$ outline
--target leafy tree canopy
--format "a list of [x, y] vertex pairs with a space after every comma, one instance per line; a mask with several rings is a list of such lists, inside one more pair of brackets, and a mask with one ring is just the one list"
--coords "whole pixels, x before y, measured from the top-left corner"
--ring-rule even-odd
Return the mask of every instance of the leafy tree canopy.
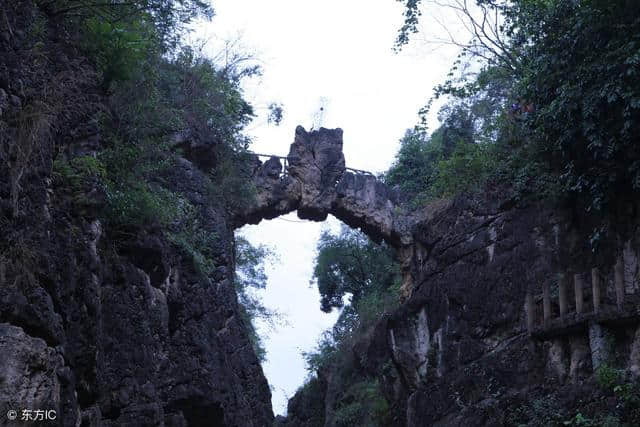
[[[636, 197], [640, 188], [640, 150], [635, 142], [640, 133], [640, 12], [635, 1], [575, 0], [451, 0], [443, 2], [405, 0], [405, 23], [400, 30], [396, 44], [398, 48], [407, 43], [411, 34], [417, 31], [420, 17], [434, 4], [454, 9], [469, 29], [468, 40], [451, 40], [462, 48], [461, 54], [446, 82], [436, 89], [435, 96], [448, 96], [451, 117], [465, 118], [454, 111], [461, 108], [473, 119], [471, 128], [463, 121], [443, 123], [444, 127], [453, 125], [462, 136], [470, 128], [474, 144], [492, 144], [491, 175], [533, 195], [555, 195], [575, 206], [595, 224], [605, 228], [621, 209], [621, 202]], [[421, 160], [417, 169], [425, 172], [419, 179], [433, 181], [433, 171]], [[400, 183], [400, 176], [413, 176], [409, 170], [400, 173], [392, 168], [390, 179]], [[403, 143], [396, 166], [400, 165], [403, 151], [416, 150]], [[466, 136], [458, 141], [469, 141]]]
[[396, 271], [393, 263], [390, 249], [385, 244], [379, 245], [371, 241], [359, 231], [342, 226], [340, 234], [335, 236], [328, 231], [322, 232], [318, 245], [318, 254], [314, 270], [313, 277], [317, 284], [321, 297], [321, 309], [326, 312], [330, 312], [334, 308], [343, 306], [343, 297], [347, 294], [351, 295], [351, 305], [357, 305], [364, 294], [374, 289], [384, 289], [392, 285]]
[[[399, 270], [390, 248], [384, 245], [378, 245], [356, 230], [343, 226], [337, 235], [324, 231], [319, 242], [314, 275], [322, 298], [320, 307], [325, 311], [340, 307], [340, 315], [333, 328], [324, 333], [314, 351], [303, 353], [311, 377], [305, 387], [312, 387], [315, 382], [312, 376], [328, 369], [335, 369], [343, 379], [342, 385], [337, 394], [335, 410], [336, 425], [342, 426], [359, 425], [389, 425], [391, 414], [390, 408], [376, 380], [357, 374], [353, 361], [353, 345], [380, 317], [383, 313], [397, 307], [399, 300]], [[349, 304], [344, 305], [344, 298], [347, 294], [351, 296]]]

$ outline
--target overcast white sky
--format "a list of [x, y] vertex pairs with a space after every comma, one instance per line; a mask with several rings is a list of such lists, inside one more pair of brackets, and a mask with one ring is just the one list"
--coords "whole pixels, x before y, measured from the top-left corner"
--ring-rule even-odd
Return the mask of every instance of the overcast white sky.
[[[322, 102], [325, 106], [323, 127], [344, 129], [344, 149], [347, 166], [377, 172], [385, 171], [391, 164], [405, 130], [417, 124], [417, 110], [430, 98], [434, 85], [442, 82], [457, 53], [450, 48], [431, 52], [424, 44], [395, 55], [391, 49], [402, 20], [402, 4], [391, 0], [213, 0], [216, 16], [213, 21], [198, 26], [194, 36], [210, 40], [208, 47], [212, 52], [219, 48], [221, 40], [232, 39], [240, 35], [245, 49], [254, 52], [264, 68], [263, 76], [245, 83], [245, 93], [260, 115], [249, 128], [253, 140], [252, 149], [257, 152], [286, 155], [298, 123], [309, 129]], [[272, 387], [274, 412], [279, 415], [286, 411], [286, 401], [304, 381], [306, 373], [300, 352], [312, 350], [322, 331], [334, 324], [337, 314], [322, 314], [317, 289], [309, 287], [317, 240], [322, 227], [338, 228], [338, 221], [332, 217], [327, 223], [293, 222], [277, 219], [246, 227], [240, 231], [254, 244], [263, 243], [274, 247], [281, 262], [268, 267], [269, 285], [262, 294], [266, 305], [284, 313], [289, 323], [271, 331], [260, 328], [269, 335], [265, 339], [268, 359], [262, 366]], [[266, 106], [273, 101], [282, 102], [285, 111], [284, 120], [279, 127], [266, 125]], [[297, 220], [294, 213], [284, 219]]]

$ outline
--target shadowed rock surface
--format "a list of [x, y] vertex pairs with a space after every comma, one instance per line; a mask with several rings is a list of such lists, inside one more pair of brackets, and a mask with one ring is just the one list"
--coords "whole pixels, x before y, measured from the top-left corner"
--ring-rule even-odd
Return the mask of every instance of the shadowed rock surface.
[[[15, 243], [0, 254], [0, 426], [45, 425], [95, 427], [187, 426], [266, 427], [273, 424], [269, 387], [249, 339], [233, 283], [233, 230], [224, 207], [204, 198], [202, 190], [208, 169], [207, 161], [198, 166], [184, 157], [172, 170], [166, 184], [181, 192], [201, 212], [203, 230], [217, 235], [211, 251], [217, 268], [208, 278], [196, 272], [191, 257], [166, 239], [166, 233], [151, 227], [129, 230], [126, 240], [113, 234], [98, 220], [97, 211], [105, 205], [99, 189], [89, 192], [80, 206], [54, 178], [52, 165], [56, 156], [91, 156], [106, 143], [96, 129], [94, 105], [101, 100], [97, 77], [79, 53], [67, 44], [64, 28], [59, 28], [31, 1], [3, 2], [0, 27], [0, 200], [0, 236]], [[37, 136], [38, 151], [21, 171], [19, 186], [14, 185], [17, 167], [4, 150], [20, 137], [11, 118], [40, 101], [42, 91], [55, 86], [64, 77], [65, 90], [57, 100], [64, 110], [50, 135]], [[56, 410], [56, 422], [10, 421], [5, 417], [9, 409]], [[36, 21], [50, 23], [48, 37], [39, 45], [37, 61], [26, 58], [34, 41], [26, 30]], [[185, 150], [185, 154], [202, 158], [202, 153]]]
[[[52, 218], [35, 216], [25, 220], [32, 231], [33, 240], [43, 252], [44, 266], [35, 277], [24, 273], [19, 264], [4, 263], [0, 293], [0, 410], [4, 416], [8, 409], [48, 408], [57, 410], [59, 425], [72, 426], [270, 426], [273, 418], [269, 388], [246, 332], [246, 326], [240, 314], [233, 282], [232, 232], [219, 208], [198, 202], [198, 194], [187, 192], [195, 205], [207, 212], [208, 223], [203, 226], [219, 235], [216, 259], [217, 269], [212, 277], [204, 279], [194, 271], [193, 263], [158, 233], [144, 232], [116, 251], [109, 236], [103, 233], [99, 221], [82, 217], [69, 217], [65, 199], [53, 197], [47, 206]], [[197, 188], [202, 171], [185, 160], [175, 174], [176, 185]], [[27, 188], [34, 193], [46, 190], [37, 184]]]
[[[380, 380], [382, 393], [392, 407], [394, 426], [481, 426], [554, 425], [571, 419], [579, 412], [594, 417], [604, 414], [633, 422], [638, 419], [639, 410], [597, 383], [595, 370], [603, 364], [616, 365], [624, 374], [629, 385], [637, 380], [640, 327], [640, 280], [637, 275], [640, 234], [634, 226], [626, 237], [623, 254], [624, 267], [625, 309], [616, 309], [614, 266], [615, 242], [597, 257], [587, 246], [588, 233], [580, 229], [568, 210], [540, 202], [517, 204], [505, 198], [506, 192], [495, 189], [476, 196], [463, 195], [450, 202], [437, 201], [414, 215], [408, 270], [411, 277], [406, 299], [399, 309], [386, 315], [352, 347], [351, 374], [363, 381]], [[336, 417], [342, 396], [353, 380], [345, 380], [339, 365], [318, 374], [318, 386], [306, 387], [290, 400], [287, 418], [279, 421], [281, 426], [344, 426], [344, 421]], [[591, 266], [600, 267], [603, 306], [609, 307], [599, 316], [570, 314], [562, 320], [558, 318], [557, 273], [590, 273]], [[524, 303], [527, 292], [537, 295], [534, 335], [528, 333]], [[541, 293], [544, 282], [550, 286], [552, 294], [551, 313], [555, 320], [543, 327]], [[585, 310], [592, 310], [590, 276], [584, 274]], [[324, 401], [321, 413], [309, 405], [301, 406], [299, 402], [312, 400], [311, 394]], [[569, 310], [576, 310], [572, 280], [568, 292]], [[369, 420], [363, 418], [356, 425], [368, 425]]]

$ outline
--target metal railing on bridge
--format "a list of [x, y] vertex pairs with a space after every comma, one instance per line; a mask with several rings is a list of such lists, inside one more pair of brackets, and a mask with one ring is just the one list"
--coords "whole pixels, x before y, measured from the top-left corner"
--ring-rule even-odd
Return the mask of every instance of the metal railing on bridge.
[[[265, 158], [269, 159], [274, 157], [279, 159], [283, 161], [283, 168], [281, 174], [282, 177], [287, 176], [288, 172], [289, 161], [287, 156], [281, 156], [273, 154], [265, 154], [252, 152], [248, 152], [260, 158]], [[347, 167], [345, 167], [345, 170], [353, 173], [359, 175], [363, 175], [376, 176], [372, 172], [364, 170]]]

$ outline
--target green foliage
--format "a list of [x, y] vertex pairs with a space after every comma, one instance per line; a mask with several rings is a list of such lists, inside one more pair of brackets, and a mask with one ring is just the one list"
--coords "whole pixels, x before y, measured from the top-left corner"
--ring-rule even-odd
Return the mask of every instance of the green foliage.
[[381, 427], [390, 425], [391, 421], [390, 416], [390, 407], [388, 402], [381, 392], [378, 381], [373, 379], [368, 379], [352, 384], [343, 394], [337, 406], [335, 413], [335, 418], [336, 426], [341, 427], [348, 427], [356, 425], [360, 425], [370, 427]]
[[60, 156], [54, 161], [53, 170], [53, 176], [54, 180], [61, 184], [69, 184], [73, 191], [79, 191], [85, 188], [88, 182], [99, 181], [105, 178], [106, 174], [106, 170], [104, 164], [97, 158], [93, 156], [79, 156], [67, 161]]
[[[61, 154], [54, 163], [54, 181], [80, 198], [89, 198], [101, 206], [96, 212], [105, 228], [105, 234], [116, 251], [142, 234], [164, 239], [177, 248], [183, 259], [192, 264], [197, 280], [205, 286], [220, 274], [217, 264], [226, 244], [216, 232], [216, 218], [211, 218], [213, 210], [235, 210], [253, 195], [248, 173], [246, 151], [249, 141], [242, 131], [253, 118], [252, 106], [242, 98], [241, 79], [259, 73], [260, 68], [245, 61], [221, 65], [181, 42], [190, 22], [200, 16], [210, 18], [213, 12], [207, 0], [134, 0], [120, 1], [46, 0], [35, 3], [44, 18], [24, 31], [35, 41], [26, 62], [49, 61], [41, 52], [50, 29], [56, 29], [56, 39], [69, 38], [61, 57], [76, 51], [70, 62], [63, 58], [63, 67], [53, 67], [56, 74], [42, 91], [48, 96], [21, 109], [18, 149], [30, 155], [39, 149], [31, 141], [42, 141], [57, 130], [57, 109], [60, 117], [73, 123], [64, 123], [66, 129], [88, 130], [77, 123], [86, 123], [92, 135], [74, 134], [74, 138], [98, 138], [101, 149], [95, 154], [67, 159]], [[257, 353], [265, 357], [253, 324], [253, 318], [273, 316], [252, 293], [250, 289], [263, 287], [266, 279], [261, 266], [268, 253], [262, 248], [255, 248], [241, 241], [238, 250], [238, 275], [236, 283], [241, 310]], [[60, 92], [67, 98], [84, 100], [76, 108], [90, 110], [68, 115], [69, 106], [56, 102]], [[86, 81], [67, 71], [76, 59], [89, 71], [81, 74]], [[92, 104], [76, 94], [85, 90]], [[194, 177], [193, 182], [184, 182], [187, 173]], [[67, 86], [73, 96], [57, 88]], [[0, 269], [5, 265], [2, 251], [0, 255]], [[103, 91], [95, 91], [97, 78]], [[34, 73], [29, 81], [38, 81]], [[27, 165], [31, 158], [23, 156]]]
[[210, 195], [216, 199], [223, 201], [225, 206], [230, 210], [237, 212], [243, 210], [254, 198], [256, 194], [256, 189], [254, 184], [250, 177], [250, 172], [248, 168], [249, 163], [245, 152], [239, 154], [227, 151], [220, 156], [216, 168], [211, 171], [211, 176], [210, 185], [206, 188]]
[[[177, 42], [188, 22], [199, 14], [210, 15], [212, 10], [201, 0], [135, 0], [126, 3], [91, 4], [69, 1], [66, 6], [54, 5], [55, 13], [76, 24], [83, 32], [82, 48], [102, 76], [102, 89], [109, 95], [98, 124], [106, 147], [98, 153], [95, 166], [83, 159], [73, 159], [68, 165], [60, 164], [60, 174], [75, 182], [93, 176], [105, 193], [105, 206], [99, 214], [115, 241], [133, 238], [142, 229], [151, 229], [164, 235], [192, 265], [201, 282], [208, 284], [216, 273], [217, 254], [221, 253], [219, 237], [211, 228], [208, 210], [189, 202], [190, 193], [186, 193], [175, 174], [181, 170], [182, 157], [189, 158], [201, 171], [199, 194], [208, 206], [220, 206], [232, 211], [247, 203], [253, 193], [247, 170], [245, 153], [249, 141], [241, 132], [253, 116], [252, 107], [242, 98], [240, 79], [260, 71], [254, 66], [217, 67], [214, 62], [187, 46], [178, 46]], [[262, 265], [268, 254], [264, 248], [254, 248], [241, 238], [238, 243], [236, 287], [240, 304], [240, 310], [256, 353], [263, 360], [264, 350], [254, 326], [254, 318], [271, 318], [274, 314], [265, 308], [250, 290], [264, 286], [266, 279]], [[189, 151], [196, 145], [200, 151]]]
[[[207, 162], [200, 165], [205, 172], [202, 193], [209, 203], [217, 203], [232, 210], [251, 199], [253, 192], [244, 163], [247, 140], [240, 133], [252, 116], [251, 107], [242, 99], [238, 82], [216, 69], [212, 61], [197, 55], [190, 48], [183, 48], [172, 58], [148, 57], [130, 78], [112, 83], [109, 112], [102, 115], [100, 122], [104, 138], [111, 144], [98, 155], [105, 167], [104, 187], [107, 195], [105, 214], [107, 224], [120, 230], [128, 230], [146, 226], [166, 227], [179, 220], [182, 195], [172, 187], [172, 175], [178, 164], [178, 157], [184, 153], [174, 140], [176, 134], [186, 135], [190, 140], [207, 148]], [[182, 247], [190, 247], [184, 240], [197, 234], [183, 230], [173, 234]], [[208, 262], [189, 249], [190, 253], [201, 271], [210, 270]]]
[[161, 187], [155, 188], [143, 183], [130, 182], [126, 188], [111, 182], [107, 189], [107, 209], [105, 213], [107, 224], [122, 231], [150, 226], [167, 226], [172, 222], [177, 212], [177, 195]]
[[171, 233], [167, 234], [168, 240], [180, 248], [190, 258], [197, 273], [204, 277], [211, 275], [214, 271], [216, 267], [214, 260], [206, 254], [208, 246], [203, 245], [204, 242], [210, 242], [216, 239], [216, 235], [201, 229], [196, 231], [190, 228], [189, 229], [178, 233]]
[[[106, 194], [105, 223], [123, 235], [141, 227], [166, 227], [180, 221], [183, 195], [170, 185], [170, 177], [180, 153], [174, 145], [173, 135], [180, 133], [189, 135], [190, 139], [211, 147], [212, 156], [221, 163], [236, 156], [235, 152], [246, 148], [247, 140], [239, 134], [251, 117], [251, 108], [242, 98], [237, 80], [225, 71], [217, 70], [213, 63], [187, 47], [177, 48], [175, 42], [189, 21], [199, 15], [211, 16], [211, 8], [199, 0], [165, 0], [157, 1], [135, 0], [120, 4], [75, 2], [52, 4], [53, 13], [78, 24], [84, 35], [82, 45], [84, 51], [92, 60], [103, 77], [103, 88], [110, 93], [108, 104], [99, 121], [102, 136], [109, 146], [97, 155], [104, 168], [100, 180]], [[211, 263], [196, 248], [201, 246], [202, 237], [192, 229], [171, 230], [173, 240], [186, 250], [203, 273], [211, 271]], [[207, 187], [205, 196], [212, 202], [224, 202], [220, 193], [233, 193], [227, 187], [247, 179], [229, 171], [223, 175], [209, 176], [205, 183]], [[236, 199], [247, 195], [238, 191]]]
[[601, 425], [596, 423], [596, 421], [590, 418], [583, 416], [579, 411], [574, 417], [568, 420], [563, 422], [563, 425], [581, 426], [586, 427], [595, 427]]
[[401, 146], [394, 163], [384, 177], [386, 183], [397, 188], [401, 194], [409, 196], [414, 205], [420, 205], [434, 197], [432, 189], [437, 176], [437, 164], [441, 156], [439, 147], [436, 142], [432, 143], [424, 138], [423, 134], [409, 130], [401, 141]]
[[189, 257], [196, 272], [205, 280], [214, 273], [216, 267], [215, 258], [215, 250], [218, 245], [219, 236], [214, 232], [208, 230], [202, 223], [197, 208], [185, 200], [177, 199], [178, 211], [174, 218], [174, 231], [168, 231], [166, 234], [168, 240], [178, 247]]
[[530, 403], [522, 405], [509, 414], [508, 421], [510, 425], [525, 426], [561, 426], [565, 425], [593, 427], [597, 426], [617, 427], [631, 425], [637, 425], [640, 420], [640, 394], [636, 382], [624, 382], [623, 372], [605, 364], [600, 366], [595, 373], [596, 381], [604, 392], [617, 398], [616, 410], [612, 413], [594, 413], [593, 408], [580, 408], [569, 413], [566, 408], [561, 407], [559, 402], [552, 396], [548, 396], [534, 400]]
[[[399, 303], [399, 270], [390, 248], [385, 245], [377, 245], [359, 232], [343, 226], [338, 236], [324, 231], [319, 242], [314, 275], [322, 298], [321, 307], [325, 312], [337, 307], [342, 309], [334, 327], [323, 334], [313, 352], [303, 353], [310, 375], [334, 368], [342, 378], [339, 402], [335, 408], [336, 425], [343, 426], [359, 425], [376, 426], [390, 425], [391, 410], [379, 387], [377, 380], [367, 379], [354, 372], [356, 368], [353, 362], [353, 343], [378, 321], [383, 313], [396, 307]], [[350, 296], [350, 303], [345, 305], [343, 301], [346, 296]]]
[[618, 407], [623, 409], [624, 420], [637, 424], [640, 420], [640, 386], [634, 381], [625, 381], [624, 375], [624, 371], [616, 369], [606, 364], [602, 364], [596, 371], [596, 381], [603, 391], [609, 394], [613, 394], [619, 402]]
[[419, 8], [420, 6], [421, 0], [396, 0], [399, 2], [405, 3], [404, 22], [395, 41], [395, 50], [399, 50], [409, 42], [410, 34], [418, 32], [418, 24], [421, 13]]
[[105, 167], [101, 160], [91, 155], [80, 156], [73, 158], [69, 161], [65, 159], [61, 154], [54, 160], [52, 174], [54, 184], [61, 189], [61, 194], [67, 194], [74, 206], [74, 210], [78, 213], [86, 213], [88, 208], [94, 208], [100, 206], [100, 202], [90, 195], [101, 191], [104, 180], [107, 174]]
[[243, 98], [239, 86], [241, 78], [259, 73], [259, 69], [252, 66], [244, 68], [228, 68], [217, 69], [213, 62], [190, 48], [186, 47], [180, 50], [173, 61], [163, 64], [163, 77], [168, 80], [162, 87], [162, 97], [175, 101], [173, 112], [178, 114], [180, 122], [190, 129], [200, 141], [213, 145], [232, 147], [236, 151], [241, 151], [247, 148], [249, 141], [240, 135], [240, 131], [253, 119], [253, 109]]
[[106, 92], [110, 87], [112, 82], [132, 79], [142, 64], [174, 50], [189, 23], [198, 16], [209, 18], [213, 16], [213, 11], [207, 2], [199, 0], [131, 0], [124, 2], [88, 2], [80, 0], [54, 0], [41, 6], [47, 9], [49, 15], [63, 18], [67, 24], [82, 31], [82, 50], [92, 61], [102, 76], [102, 87]]
[[323, 427], [325, 424], [325, 394], [326, 390], [321, 380], [316, 377], [309, 377], [304, 383], [295, 393], [297, 402], [294, 403], [294, 407], [299, 408], [304, 408], [304, 413], [309, 416], [305, 420], [305, 425], [309, 427]]
[[331, 366], [337, 359], [339, 349], [339, 345], [333, 335], [331, 329], [322, 334], [314, 350], [309, 352], [303, 352], [302, 355], [305, 361], [307, 370], [310, 374], [318, 372], [322, 369]]
[[438, 174], [434, 187], [435, 193], [447, 197], [449, 197], [462, 192], [479, 189], [488, 180], [495, 168], [495, 159], [491, 145], [468, 142], [461, 141], [455, 148], [450, 157], [439, 161], [437, 166]]
[[570, 426], [597, 427], [621, 427], [625, 425], [618, 417], [611, 415], [600, 415], [593, 418], [586, 416], [579, 412], [576, 415], [568, 420], [564, 421], [561, 425]]
[[109, 22], [97, 17], [91, 17], [86, 22], [85, 49], [88, 55], [94, 59], [97, 70], [101, 73], [103, 81], [102, 85], [104, 89], [108, 89], [112, 81], [118, 81], [127, 80], [131, 78], [142, 61], [147, 58], [148, 50], [152, 48], [153, 30], [146, 20], [140, 19], [129, 24], [121, 22]]
[[[253, 196], [247, 171], [238, 165], [246, 164], [244, 154], [249, 140], [240, 133], [253, 116], [252, 107], [243, 99], [240, 87], [241, 78], [260, 72], [256, 66], [241, 63], [220, 67], [188, 46], [180, 46], [177, 42], [184, 33], [188, 23], [198, 16], [211, 17], [213, 12], [207, 2], [199, 0], [134, 0], [126, 2], [87, 2], [78, 0], [54, 1], [42, 5], [48, 16], [55, 16], [80, 33], [78, 45], [95, 66], [103, 81], [102, 87], [109, 96], [99, 118], [100, 135], [108, 147], [97, 154], [99, 165], [80, 164], [84, 159], [71, 159], [67, 165], [58, 160], [56, 167], [58, 177], [67, 179], [75, 188], [90, 177], [106, 194], [106, 207], [102, 213], [107, 226], [119, 231], [122, 237], [140, 227], [160, 227], [164, 229], [181, 221], [183, 196], [170, 181], [178, 158], [185, 147], [176, 145], [175, 134], [184, 135], [190, 144], [205, 147], [207, 162], [201, 165], [207, 175], [202, 192], [208, 202], [224, 204], [228, 209], [235, 209]], [[211, 269], [205, 257], [200, 257], [194, 248], [199, 246], [197, 233], [188, 229], [171, 230], [172, 238], [190, 253], [205, 272]]]
[[462, 192], [470, 192], [478, 189], [497, 173], [498, 166], [495, 146], [488, 142], [482, 142], [482, 138], [475, 130], [475, 123], [478, 119], [461, 107], [457, 106], [443, 110], [445, 117], [444, 124], [429, 137], [417, 130], [409, 131], [401, 141], [401, 146], [394, 163], [385, 176], [386, 183], [396, 187], [407, 197], [413, 206], [420, 206], [435, 198], [450, 197]]
[[98, 158], [88, 155], [83, 156], [79, 156], [72, 159], [70, 163], [75, 172], [79, 174], [81, 177], [88, 178], [94, 178], [101, 179], [106, 175], [106, 171], [104, 165]]
[[105, 173], [104, 184], [106, 195], [106, 208], [103, 213], [106, 224], [121, 231], [142, 228], [146, 226], [167, 226], [178, 218], [180, 199], [179, 195], [160, 185], [157, 177], [171, 166], [171, 158], [165, 155], [166, 148], [161, 145], [157, 145], [151, 140], [146, 140], [138, 144], [126, 143], [115, 141], [112, 146], [99, 154], [99, 158], [104, 166]]
[[[400, 304], [400, 292], [401, 282], [398, 276], [394, 275], [393, 279], [386, 288], [381, 288], [371, 289], [365, 292], [356, 303], [352, 301], [357, 311], [358, 322], [362, 326], [374, 324], [382, 315]], [[393, 264], [389, 267], [397, 271], [397, 265]]]
[[43, 15], [37, 15], [32, 22], [28, 29], [28, 36], [35, 41], [34, 47], [37, 49], [43, 48], [47, 37], [49, 32], [47, 26], [48, 25], [47, 20]]
[[564, 420], [564, 414], [562, 408], [560, 408], [557, 401], [552, 396], [546, 396], [534, 400], [530, 403], [524, 404], [518, 407], [508, 415], [508, 424], [516, 426], [544, 427], [558, 425]]
[[[134, 0], [124, 3], [90, 3], [72, 0], [48, 2], [49, 14], [58, 16], [82, 33], [78, 45], [100, 74], [105, 104], [100, 112], [97, 123], [103, 147], [95, 156], [80, 156], [67, 161], [61, 157], [54, 164], [54, 178], [81, 197], [94, 188], [104, 196], [104, 207], [97, 212], [116, 247], [122, 242], [136, 237], [142, 229], [162, 235], [190, 262], [201, 283], [210, 283], [216, 272], [217, 255], [222, 251], [219, 237], [212, 229], [209, 210], [188, 202], [194, 191], [186, 191], [176, 177], [185, 156], [199, 168], [201, 188], [196, 190], [207, 206], [219, 206], [233, 211], [254, 195], [246, 168], [246, 150], [249, 140], [241, 133], [253, 116], [252, 107], [243, 99], [240, 87], [241, 78], [258, 73], [257, 67], [240, 65], [217, 67], [214, 62], [186, 46], [178, 46], [177, 42], [188, 22], [199, 14], [210, 15], [212, 10], [201, 0]], [[255, 248], [240, 240], [237, 263], [239, 273], [236, 282], [242, 315], [257, 354], [263, 359], [264, 351], [253, 325], [254, 317], [269, 318], [273, 316], [249, 290], [264, 287], [265, 279], [262, 263], [268, 254], [264, 248]], [[198, 146], [201, 152], [190, 152], [191, 146]]]
[[351, 303], [357, 307], [365, 294], [370, 296], [380, 290], [385, 290], [393, 286], [398, 273], [397, 267], [393, 262], [391, 249], [384, 244], [378, 245], [356, 230], [343, 226], [339, 235], [334, 235], [327, 231], [322, 232], [318, 245], [318, 254], [314, 270], [313, 278], [316, 282], [321, 296], [321, 309], [328, 313], [333, 307], [343, 307], [343, 297], [347, 294], [351, 294]]
[[600, 367], [598, 367], [595, 373], [597, 382], [601, 388], [608, 391], [612, 391], [615, 386], [620, 382], [621, 378], [621, 372], [618, 370], [606, 364], [602, 364]]
[[[512, 186], [515, 199], [530, 195], [537, 197], [559, 197], [577, 207], [594, 228], [592, 244], [596, 245], [623, 206], [640, 192], [640, 149], [635, 142], [640, 134], [640, 23], [636, 2], [629, 0], [613, 2], [601, 0], [578, 1], [476, 0], [477, 10], [486, 17], [500, 16], [500, 20], [474, 20], [466, 2], [444, 3], [455, 10], [473, 35], [471, 42], [462, 42], [463, 50], [446, 81], [436, 89], [435, 96], [449, 96], [449, 105], [462, 109], [474, 117], [473, 141], [494, 144], [494, 157], [487, 168], [494, 168], [497, 179]], [[410, 34], [417, 31], [421, 1], [405, 1], [405, 20], [395, 44], [400, 47], [408, 41]], [[509, 111], [513, 103], [516, 111], [526, 104], [533, 110], [526, 113]], [[434, 181], [433, 173], [418, 175], [424, 180]], [[477, 180], [482, 181], [487, 173], [482, 167]], [[423, 125], [430, 101], [421, 112]], [[459, 191], [458, 186], [449, 184], [452, 193]], [[441, 164], [445, 169], [457, 165]], [[453, 126], [464, 130], [463, 124]]]
[[264, 270], [265, 262], [275, 260], [275, 255], [271, 249], [263, 245], [253, 246], [244, 237], [236, 237], [235, 252], [236, 269], [235, 284], [239, 302], [241, 306], [241, 312], [248, 327], [250, 339], [257, 356], [261, 361], [265, 361], [266, 353], [263, 342], [257, 332], [255, 324], [256, 318], [272, 324], [280, 317], [279, 313], [266, 307], [258, 296], [252, 292], [257, 289], [265, 289], [267, 282], [267, 277]]
[[246, 306], [251, 307], [251, 311], [258, 314], [263, 313], [268, 314], [268, 311], [260, 304], [259, 300], [252, 300], [250, 295], [246, 293], [249, 289], [263, 289], [266, 287], [267, 277], [264, 269], [266, 261], [273, 261], [275, 256], [272, 250], [266, 246], [262, 245], [256, 246], [251, 245], [247, 239], [243, 237], [236, 237], [236, 254], [235, 258], [237, 275], [236, 282], [240, 301]]
[[638, 395], [639, 390], [637, 385], [628, 381], [627, 383], [619, 384], [613, 387], [613, 392], [625, 402], [637, 406], [640, 404], [640, 395]]
[[282, 104], [273, 102], [268, 105], [269, 114], [267, 120], [269, 124], [274, 123], [277, 127], [281, 123], [284, 117], [284, 110]]
[[579, 200], [584, 208], [599, 214], [616, 208], [616, 201], [630, 193], [635, 194], [640, 188], [640, 150], [635, 142], [640, 132], [640, 22], [635, 1], [610, 2], [594, 0], [585, 2], [539, 2], [523, 5], [514, 25], [531, 46], [523, 51], [524, 75], [518, 87], [523, 96], [535, 103], [538, 110], [531, 123], [537, 141], [546, 151], [546, 159], [557, 173], [566, 192]]
[[88, 2], [84, 0], [52, 0], [43, 5], [50, 15], [62, 17], [76, 24], [82, 24], [88, 20], [95, 19], [111, 24], [109, 25], [135, 23], [144, 20], [148, 21], [157, 37], [159, 43], [163, 50], [169, 50], [175, 47], [185, 32], [186, 26], [196, 18], [200, 16], [209, 19], [213, 16], [213, 10], [207, 1], [199, 0], [129, 0], [125, 2]]

